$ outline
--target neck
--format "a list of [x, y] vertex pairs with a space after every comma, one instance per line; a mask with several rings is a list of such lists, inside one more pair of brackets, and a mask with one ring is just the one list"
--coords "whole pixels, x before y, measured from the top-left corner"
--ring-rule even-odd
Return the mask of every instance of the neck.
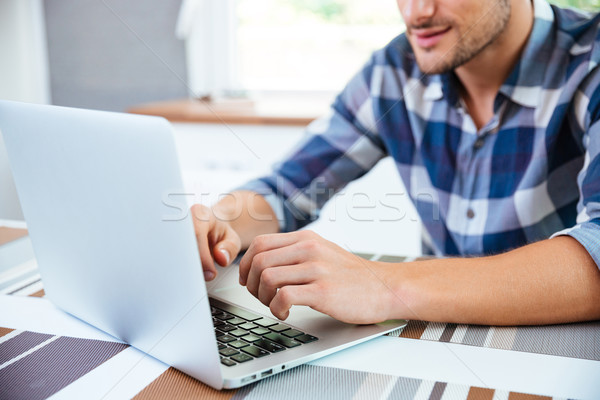
[[489, 103], [490, 97], [492, 102], [503, 83], [507, 78], [517, 61], [529, 37], [533, 24], [533, 5], [528, 1], [513, 1], [509, 20], [505, 29], [496, 40], [470, 61], [456, 68], [455, 72], [463, 86], [466, 99], [476, 103], [482, 101]]

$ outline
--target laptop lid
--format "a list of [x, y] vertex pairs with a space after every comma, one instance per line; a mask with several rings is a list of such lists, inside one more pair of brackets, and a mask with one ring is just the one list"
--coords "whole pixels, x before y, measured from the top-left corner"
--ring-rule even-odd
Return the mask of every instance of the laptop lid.
[[218, 389], [222, 387], [221, 369], [204, 281], [191, 220], [167, 218], [174, 212], [164, 204], [170, 193], [182, 193], [183, 188], [173, 136], [168, 122], [161, 118], [0, 101], [0, 124], [21, 203], [47, 296], [62, 309]]

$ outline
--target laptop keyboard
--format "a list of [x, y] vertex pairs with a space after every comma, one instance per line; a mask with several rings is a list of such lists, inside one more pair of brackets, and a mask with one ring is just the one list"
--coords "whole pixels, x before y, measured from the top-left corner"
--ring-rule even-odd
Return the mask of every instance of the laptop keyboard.
[[318, 338], [293, 328], [276, 320], [264, 317], [232, 305], [210, 298], [211, 311], [222, 365], [233, 366], [238, 364], [296, 347], [318, 340]]

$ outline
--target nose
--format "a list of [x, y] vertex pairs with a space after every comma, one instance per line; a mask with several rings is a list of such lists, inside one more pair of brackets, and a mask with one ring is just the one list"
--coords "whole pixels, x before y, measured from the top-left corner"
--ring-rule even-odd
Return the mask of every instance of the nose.
[[429, 19], [434, 15], [436, 6], [435, 5], [435, 0], [399, 0], [400, 11], [407, 26], [418, 26]]

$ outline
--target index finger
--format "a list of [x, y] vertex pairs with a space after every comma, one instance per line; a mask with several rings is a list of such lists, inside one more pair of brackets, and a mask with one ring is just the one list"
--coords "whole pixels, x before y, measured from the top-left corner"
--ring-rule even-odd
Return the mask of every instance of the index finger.
[[245, 254], [240, 261], [239, 266], [240, 284], [244, 285], [246, 284], [253, 258], [257, 255], [263, 252], [294, 244], [299, 240], [298, 236], [299, 232], [293, 232], [289, 233], [266, 234], [258, 236], [253, 240]]
[[308, 306], [314, 309], [318, 309], [318, 299], [322, 296], [316, 284], [305, 284], [303, 285], [291, 285], [282, 287], [273, 298], [269, 305], [272, 314], [281, 320], [285, 320], [289, 315], [290, 308], [294, 305], [301, 305]]
[[204, 271], [205, 280], [209, 281], [213, 279], [216, 275], [216, 270], [210, 249], [207, 230], [199, 227], [196, 231], [196, 237], [200, 258], [201, 264]]
[[210, 281], [216, 276], [216, 270], [210, 249], [209, 236], [214, 224], [214, 220], [208, 207], [198, 204], [196, 204], [191, 207], [191, 213], [193, 220], [194, 229], [200, 257], [201, 264], [204, 271], [205, 280]]

